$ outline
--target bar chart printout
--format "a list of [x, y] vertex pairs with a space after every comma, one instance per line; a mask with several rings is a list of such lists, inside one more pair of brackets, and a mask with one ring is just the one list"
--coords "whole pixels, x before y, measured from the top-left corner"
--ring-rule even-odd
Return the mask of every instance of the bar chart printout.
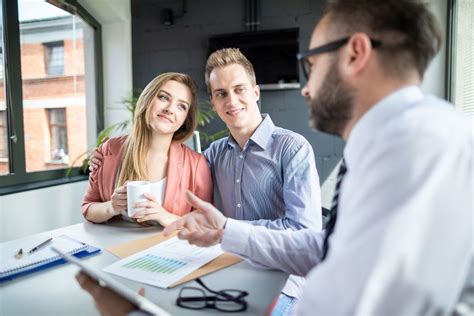
[[159, 287], [166, 288], [173, 284], [182, 278], [223, 253], [219, 245], [206, 248], [191, 245], [186, 241], [180, 240], [175, 237], [157, 245], [118, 261], [102, 270], [106, 272], [137, 281]]
[[146, 254], [145, 256], [136, 259], [128, 263], [123, 265], [124, 268], [133, 270], [148, 271], [154, 273], [161, 273], [170, 274], [183, 267], [186, 266], [187, 263], [183, 261], [152, 255]]

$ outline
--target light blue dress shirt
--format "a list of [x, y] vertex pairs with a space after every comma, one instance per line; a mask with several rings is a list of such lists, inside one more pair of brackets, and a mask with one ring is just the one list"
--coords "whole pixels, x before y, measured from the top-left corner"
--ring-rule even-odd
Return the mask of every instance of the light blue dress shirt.
[[[204, 154], [208, 160], [213, 175], [214, 191], [214, 200], [217, 207], [227, 217], [235, 219], [248, 221], [254, 225], [258, 225], [277, 230], [310, 228], [317, 231], [321, 230], [322, 224], [320, 185], [312, 147], [304, 137], [292, 131], [277, 127], [273, 123], [269, 115], [263, 114], [263, 121], [242, 149], [231, 136], [213, 142]], [[294, 297], [299, 297], [301, 281], [293, 282], [291, 278], [282, 292]]]
[[232, 136], [221, 139], [213, 143], [204, 153], [209, 162], [215, 186], [214, 199], [217, 207], [228, 217], [240, 220], [247, 220], [256, 225], [260, 225], [275, 229], [291, 229], [312, 228], [320, 231], [322, 223], [319, 180], [312, 148], [308, 141], [302, 136], [291, 131], [277, 127], [273, 123], [269, 115], [264, 115], [264, 119], [255, 132], [241, 150]]

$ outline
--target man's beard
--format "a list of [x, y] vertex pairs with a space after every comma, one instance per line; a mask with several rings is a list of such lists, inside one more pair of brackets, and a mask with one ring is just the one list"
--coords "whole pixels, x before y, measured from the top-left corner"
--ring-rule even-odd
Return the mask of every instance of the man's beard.
[[311, 127], [320, 131], [341, 136], [347, 124], [353, 115], [354, 101], [354, 92], [341, 78], [337, 66], [337, 61], [335, 58], [330, 67], [319, 93], [315, 98], [310, 100], [310, 119]]

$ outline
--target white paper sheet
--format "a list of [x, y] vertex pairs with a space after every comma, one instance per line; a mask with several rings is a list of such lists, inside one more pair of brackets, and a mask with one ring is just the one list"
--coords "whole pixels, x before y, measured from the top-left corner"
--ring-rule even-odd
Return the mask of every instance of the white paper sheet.
[[103, 269], [103, 271], [143, 283], [163, 288], [166, 288], [223, 253], [220, 245], [205, 248], [191, 245], [187, 242], [175, 237], [119, 261]]

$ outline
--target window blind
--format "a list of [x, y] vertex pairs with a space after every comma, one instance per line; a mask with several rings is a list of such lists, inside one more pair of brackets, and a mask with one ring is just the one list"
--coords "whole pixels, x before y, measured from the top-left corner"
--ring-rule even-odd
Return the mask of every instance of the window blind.
[[474, 117], [474, 32], [472, 31], [474, 28], [474, 0], [459, 0], [458, 3], [456, 23], [455, 62], [454, 89], [454, 103], [466, 114]]

